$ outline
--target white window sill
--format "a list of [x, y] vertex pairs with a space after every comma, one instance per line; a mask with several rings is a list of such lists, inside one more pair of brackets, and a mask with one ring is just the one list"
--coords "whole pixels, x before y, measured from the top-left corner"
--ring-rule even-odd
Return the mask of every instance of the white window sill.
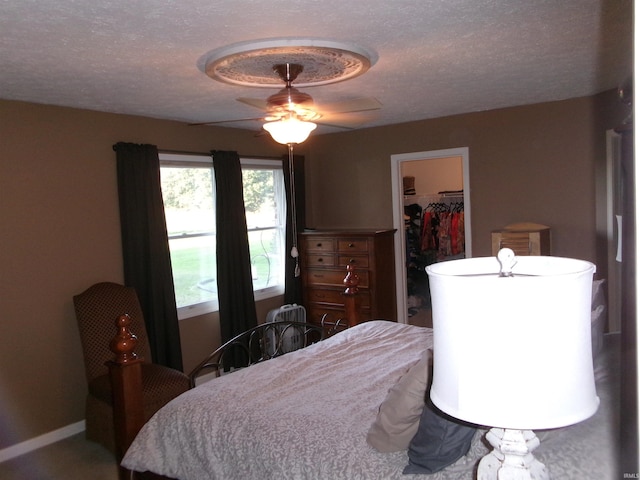
[[[217, 300], [215, 301], [201, 303], [179, 308], [177, 311], [179, 320], [182, 320], [216, 312], [218, 311], [219, 307]], [[254, 292], [254, 299], [257, 301], [275, 297], [284, 294], [284, 285], [277, 286], [265, 289]]]

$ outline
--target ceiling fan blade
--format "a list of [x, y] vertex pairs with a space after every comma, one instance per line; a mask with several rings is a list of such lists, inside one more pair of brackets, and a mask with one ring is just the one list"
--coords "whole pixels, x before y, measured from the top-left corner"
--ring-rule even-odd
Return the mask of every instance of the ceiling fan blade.
[[[362, 97], [349, 100], [319, 105], [313, 106], [309, 105], [304, 107], [304, 112], [317, 112], [323, 119], [329, 115], [351, 113], [365, 112], [378, 110], [382, 108], [382, 104], [374, 97]], [[242, 97], [237, 100], [250, 106], [275, 115], [286, 113], [284, 108], [278, 108], [271, 104], [268, 99]], [[359, 125], [365, 122], [360, 119], [354, 122]], [[315, 120], [311, 114], [307, 120], [313, 121]], [[343, 123], [342, 120], [338, 123]]]
[[323, 104], [318, 107], [318, 111], [323, 115], [333, 113], [346, 113], [367, 111], [378, 110], [382, 108], [382, 104], [374, 97], [362, 97], [359, 98], [326, 104]]
[[323, 114], [321, 118], [314, 123], [348, 129], [353, 129], [364, 125], [376, 119], [377, 115], [372, 109], [368, 111], [336, 113], [329, 113]]
[[313, 122], [315, 123], [319, 126], [323, 126], [327, 127], [336, 128], [347, 130], [353, 130], [354, 128], [355, 127], [340, 124], [336, 124], [328, 123], [320, 121], [316, 121], [318, 122]]
[[254, 117], [252, 118], [246, 118], [240, 119], [226, 120], [206, 122], [193, 123], [189, 123], [188, 126], [197, 126], [212, 125], [225, 123], [229, 123], [249, 121], [264, 121], [264, 117]]
[[248, 105], [259, 109], [265, 111], [269, 110], [269, 106], [266, 99], [262, 99], [245, 97], [237, 98], [237, 101], [244, 103]]

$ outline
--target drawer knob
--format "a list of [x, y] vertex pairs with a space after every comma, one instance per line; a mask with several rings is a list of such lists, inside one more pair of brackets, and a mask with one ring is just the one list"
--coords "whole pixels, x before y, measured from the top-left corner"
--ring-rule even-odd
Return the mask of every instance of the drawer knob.
[[356, 259], [353, 258], [352, 257], [349, 261], [350, 264], [354, 264], [356, 263]]
[[349, 243], [348, 246], [350, 248], [352, 248], [356, 246], [352, 243]]
[[322, 263], [323, 262], [323, 258], [318, 258], [317, 261], [318, 263]]
[[317, 242], [316, 247], [322, 247], [322, 243], [318, 243]]

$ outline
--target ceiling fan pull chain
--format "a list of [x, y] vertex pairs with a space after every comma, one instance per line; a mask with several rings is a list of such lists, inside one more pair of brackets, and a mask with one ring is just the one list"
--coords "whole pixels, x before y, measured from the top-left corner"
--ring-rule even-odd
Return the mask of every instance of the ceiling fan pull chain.
[[295, 187], [294, 166], [293, 144], [288, 144], [289, 162], [289, 172], [291, 212], [292, 232], [292, 240], [291, 257], [295, 259], [294, 277], [300, 277], [299, 254], [297, 246], [297, 219]]

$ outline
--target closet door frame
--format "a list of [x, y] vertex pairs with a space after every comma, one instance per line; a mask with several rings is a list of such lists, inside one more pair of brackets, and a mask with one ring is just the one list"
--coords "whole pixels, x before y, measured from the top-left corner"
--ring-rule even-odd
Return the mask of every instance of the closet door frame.
[[395, 262], [397, 310], [397, 318], [399, 323], [408, 323], [407, 292], [407, 284], [405, 260], [406, 256], [406, 246], [404, 226], [404, 194], [402, 176], [402, 163], [410, 161], [443, 159], [453, 157], [462, 159], [465, 241], [465, 257], [469, 259], [472, 255], [471, 215], [470, 200], [469, 147], [456, 148], [430, 151], [415, 152], [391, 155], [391, 173], [393, 209], [393, 224], [396, 231], [394, 246]]

